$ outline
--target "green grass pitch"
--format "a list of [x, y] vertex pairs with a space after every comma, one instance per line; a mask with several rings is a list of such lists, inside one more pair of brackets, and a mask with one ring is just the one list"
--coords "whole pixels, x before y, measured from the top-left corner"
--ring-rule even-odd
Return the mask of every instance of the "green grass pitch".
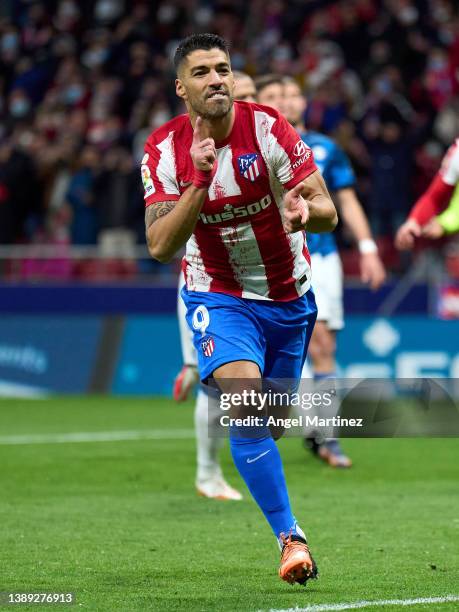
[[[321, 573], [319, 580], [304, 588], [281, 582], [277, 575], [279, 553], [271, 532], [237, 475], [226, 445], [221, 457], [227, 479], [245, 492], [244, 502], [222, 502], [200, 499], [194, 492], [194, 439], [189, 438], [75, 443], [5, 444], [9, 436], [79, 432], [192, 429], [192, 402], [179, 406], [166, 399], [68, 397], [33, 401], [4, 399], [0, 403], [0, 591], [75, 592], [77, 606], [16, 606], [20, 609], [71, 609], [121, 611], [252, 611], [304, 607], [315, 604], [459, 595], [459, 442], [455, 439], [345, 440], [344, 445], [356, 464], [350, 471], [333, 471], [308, 455], [295, 437], [280, 442], [293, 509], [306, 532]], [[459, 603], [411, 606], [408, 610], [458, 610]]]

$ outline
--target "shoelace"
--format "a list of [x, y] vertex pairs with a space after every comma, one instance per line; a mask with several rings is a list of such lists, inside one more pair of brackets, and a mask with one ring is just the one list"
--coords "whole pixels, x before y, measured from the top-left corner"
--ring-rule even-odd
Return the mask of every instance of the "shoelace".
[[282, 542], [283, 547], [282, 554], [282, 559], [284, 559], [284, 555], [286, 552], [286, 556], [290, 556], [296, 548], [301, 548], [303, 551], [305, 547], [308, 554], [310, 554], [308, 545], [304, 542], [295, 540], [292, 540], [292, 531], [291, 529], [287, 537], [284, 533], [280, 533], [280, 538]]

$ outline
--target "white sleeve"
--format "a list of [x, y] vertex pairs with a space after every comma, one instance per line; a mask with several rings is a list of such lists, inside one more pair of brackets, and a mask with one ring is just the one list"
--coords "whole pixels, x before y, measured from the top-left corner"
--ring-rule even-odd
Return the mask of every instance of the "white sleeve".
[[459, 181], [459, 140], [455, 140], [457, 141], [450, 147], [445, 156], [443, 160], [440, 172], [442, 178], [445, 183], [452, 186], [456, 185]]

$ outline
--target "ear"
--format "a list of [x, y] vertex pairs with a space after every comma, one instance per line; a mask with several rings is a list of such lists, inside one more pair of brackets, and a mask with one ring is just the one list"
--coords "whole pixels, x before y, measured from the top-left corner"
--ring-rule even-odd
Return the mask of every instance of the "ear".
[[176, 95], [184, 100], [187, 100], [187, 97], [186, 90], [182, 82], [178, 77], [175, 81], [176, 91]]

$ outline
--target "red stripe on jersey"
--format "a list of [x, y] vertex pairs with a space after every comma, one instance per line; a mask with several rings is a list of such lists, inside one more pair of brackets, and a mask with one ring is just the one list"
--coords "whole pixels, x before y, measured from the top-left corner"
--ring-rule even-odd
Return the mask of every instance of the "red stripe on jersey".
[[210, 284], [209, 291], [225, 293], [238, 296], [242, 296], [242, 288], [233, 274], [228, 252], [224, 245], [218, 228], [210, 228], [198, 222], [195, 228], [194, 234], [206, 272], [212, 279]]
[[265, 219], [262, 223], [252, 222], [252, 228], [255, 235], [266, 272], [267, 281], [269, 288], [269, 298], [278, 301], [288, 301], [298, 298], [298, 293], [295, 286], [295, 280], [292, 275], [294, 268], [294, 258], [290, 246], [288, 238], [284, 230], [280, 211], [276, 205], [273, 196], [273, 203], [270, 209], [270, 214], [271, 218], [269, 223]]

